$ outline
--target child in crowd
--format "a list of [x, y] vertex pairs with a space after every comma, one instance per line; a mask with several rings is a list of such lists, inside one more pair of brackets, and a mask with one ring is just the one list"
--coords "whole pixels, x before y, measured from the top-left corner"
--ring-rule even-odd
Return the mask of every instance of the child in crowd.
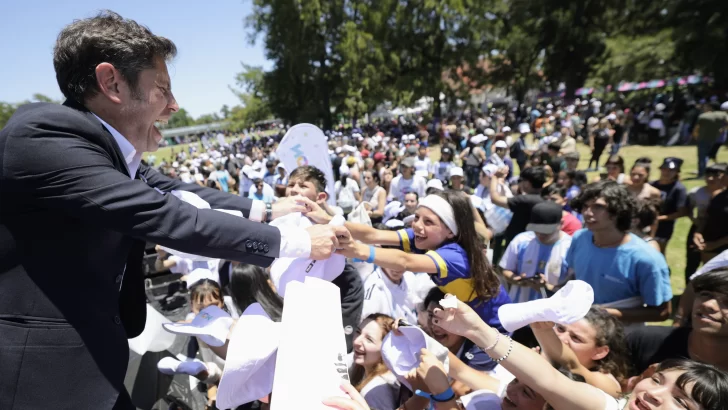
[[353, 359], [353, 365], [350, 370], [351, 378], [351, 383], [361, 394], [369, 405], [376, 409], [396, 409], [398, 402], [399, 384], [394, 375], [388, 370], [383, 361], [381, 351], [383, 338], [392, 330], [394, 322], [393, 318], [383, 314], [369, 314], [360, 324], [355, 333]]
[[[337, 252], [346, 256], [374, 263], [384, 268], [406, 271], [429, 273], [434, 283], [445, 292], [451, 292], [475, 308], [484, 320], [496, 327], [501, 328], [497, 313], [500, 306], [510, 301], [492, 267], [485, 257], [485, 251], [475, 231], [475, 222], [470, 198], [462, 193], [445, 191], [431, 194], [420, 200], [412, 227], [394, 232], [378, 230], [369, 226], [350, 222], [346, 224], [353, 238], [362, 242], [353, 242]], [[327, 223], [331, 218], [319, 209], [307, 214], [311, 219], [319, 223]], [[373, 244], [399, 247], [399, 249], [374, 248]]]

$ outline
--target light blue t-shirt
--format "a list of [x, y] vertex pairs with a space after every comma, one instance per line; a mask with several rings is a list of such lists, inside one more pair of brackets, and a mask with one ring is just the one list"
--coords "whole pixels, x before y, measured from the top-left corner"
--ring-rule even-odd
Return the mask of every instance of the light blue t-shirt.
[[219, 183], [221, 187], [223, 192], [229, 192], [228, 181], [228, 174], [226, 171], [222, 170], [223, 171], [220, 170], [216, 171], [217, 180]]
[[630, 234], [630, 240], [625, 244], [612, 248], [600, 248], [594, 245], [592, 231], [583, 229], [573, 235], [571, 246], [566, 256], [566, 260], [570, 269], [574, 269], [576, 279], [582, 280], [590, 284], [594, 290], [594, 304], [604, 304], [640, 296], [645, 304], [651, 306], [658, 306], [672, 299], [669, 270], [664, 256], [634, 234]]

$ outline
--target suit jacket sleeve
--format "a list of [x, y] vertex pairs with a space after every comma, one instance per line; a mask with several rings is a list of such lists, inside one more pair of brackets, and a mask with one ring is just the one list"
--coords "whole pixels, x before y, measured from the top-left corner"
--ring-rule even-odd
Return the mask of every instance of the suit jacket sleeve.
[[201, 186], [197, 184], [185, 183], [179, 180], [173, 179], [166, 176], [149, 167], [142, 164], [139, 169], [139, 174], [145, 177], [149, 186], [155, 187], [163, 191], [168, 192], [175, 190], [182, 190], [191, 192], [196, 194], [209, 203], [213, 209], [220, 209], [237, 210], [241, 211], [246, 218], [249, 218], [249, 214], [252, 204], [252, 200], [211, 188]]
[[[26, 129], [6, 140], [3, 175], [11, 190], [33, 205], [56, 210], [72, 217], [138, 238], [189, 253], [265, 266], [269, 265], [278, 256], [280, 245], [280, 233], [277, 228], [213, 210], [200, 210], [150, 186], [140, 180], [133, 180], [115, 168], [110, 154], [99, 146], [67, 130], [46, 129], [42, 131]], [[227, 198], [218, 199], [203, 192], [205, 199], [212, 198], [215, 205], [226, 206]], [[152, 175], [152, 182], [171, 185], [145, 168], [145, 175]], [[246, 202], [234, 200], [238, 204], [242, 204], [244, 210]]]

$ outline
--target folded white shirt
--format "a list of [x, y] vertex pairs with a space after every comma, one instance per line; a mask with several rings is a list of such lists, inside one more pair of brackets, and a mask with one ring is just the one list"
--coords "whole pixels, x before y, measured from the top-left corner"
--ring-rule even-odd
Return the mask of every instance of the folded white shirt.
[[266, 396], [272, 392], [277, 352], [280, 340], [281, 323], [273, 322], [258, 303], [254, 303], [247, 308], [238, 320], [229, 341], [225, 365], [218, 388], [217, 399], [217, 406], [222, 409], [233, 408]]
[[[328, 260], [315, 260], [304, 257], [293, 258], [287, 257], [281, 257], [275, 260], [271, 266], [270, 271], [271, 279], [277, 291], [281, 297], [285, 297], [286, 288], [287, 284], [293, 281], [303, 282], [308, 277], [312, 277], [322, 279], [327, 281], [331, 281], [340, 275], [343, 271], [345, 263], [345, 257], [341, 255], [332, 255]], [[312, 225], [311, 221], [300, 213], [294, 213], [274, 220], [271, 225], [280, 227], [280, 229], [304, 229]], [[328, 225], [343, 226], [345, 222], [343, 216], [336, 215]], [[308, 238], [308, 234], [304, 232], [302, 236]]]
[[386, 335], [382, 343], [381, 352], [383, 360], [388, 369], [397, 377], [397, 379], [411, 390], [410, 384], [406, 381], [405, 376], [412, 370], [418, 368], [420, 361], [420, 353], [421, 349], [425, 348], [433, 354], [443, 363], [446, 373], [449, 367], [448, 349], [426, 334], [420, 327], [408, 326], [399, 328], [401, 335], [391, 332]]
[[586, 282], [578, 280], [570, 280], [558, 291], [548, 299], [540, 299], [522, 303], [515, 303], [503, 305], [499, 308], [498, 315], [502, 325], [509, 333], [533, 323], [548, 321], [560, 324], [571, 324], [583, 318], [588, 312], [594, 301], [594, 295], [592, 287]]
[[225, 344], [229, 330], [234, 321], [228, 313], [216, 306], [212, 305], [200, 311], [190, 323], [167, 323], [163, 324], [164, 329], [171, 333], [180, 334], [197, 337], [206, 344], [217, 347], [222, 346]]

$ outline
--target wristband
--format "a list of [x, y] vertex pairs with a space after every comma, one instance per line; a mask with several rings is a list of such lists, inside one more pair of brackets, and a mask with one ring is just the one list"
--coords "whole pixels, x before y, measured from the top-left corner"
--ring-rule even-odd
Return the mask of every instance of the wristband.
[[270, 203], [265, 203], [266, 207], [265, 222], [270, 223], [272, 220], [272, 204]]
[[373, 245], [369, 245], [369, 255], [368, 259], [364, 260], [356, 258], [353, 258], [353, 262], [360, 263], [360, 262], [373, 263], [375, 258], [375, 248]]
[[455, 394], [451, 387], [448, 387], [448, 389], [440, 394], [434, 395], [431, 394], [418, 389], [415, 392], [416, 395], [426, 398], [432, 401], [439, 402], [447, 402], [455, 398]]

